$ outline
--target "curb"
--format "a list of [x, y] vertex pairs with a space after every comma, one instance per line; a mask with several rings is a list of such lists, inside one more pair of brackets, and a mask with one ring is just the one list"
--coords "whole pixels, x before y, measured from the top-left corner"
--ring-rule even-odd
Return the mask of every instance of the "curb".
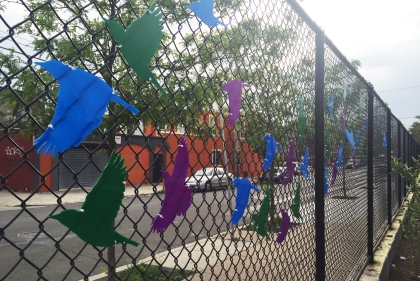
[[407, 205], [412, 199], [413, 194], [409, 192], [403, 206], [402, 205], [400, 209], [398, 214], [395, 218], [390, 228], [387, 232], [380, 244], [374, 255], [374, 263], [368, 264], [359, 280], [360, 281], [384, 281], [388, 279], [393, 260], [401, 238], [402, 234], [402, 222], [404, 221], [407, 209]]

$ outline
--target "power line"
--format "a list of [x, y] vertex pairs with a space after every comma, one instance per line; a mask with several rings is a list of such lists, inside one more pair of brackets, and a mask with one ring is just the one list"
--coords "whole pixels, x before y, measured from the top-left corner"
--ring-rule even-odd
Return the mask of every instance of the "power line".
[[[29, 42], [32, 43], [32, 41], [28, 39], [26, 39], [17, 35], [13, 35], [11, 36], [16, 37]], [[1, 30], [0, 31], [2, 33], [4, 33], [9, 35], [9, 33], [5, 31]]]
[[[26, 54], [24, 54], [18, 51], [16, 51], [14, 50], [15, 53], [20, 54], [24, 56], [29, 56]], [[46, 62], [46, 60], [36, 57], [33, 58], [39, 60]], [[10, 51], [10, 49], [0, 46], [0, 48], [5, 50]]]
[[405, 87], [400, 88], [396, 88], [392, 89], [384, 90], [377, 91], [377, 93], [390, 92], [397, 91], [408, 90], [413, 89], [420, 88], [420, 85], [415, 86]]

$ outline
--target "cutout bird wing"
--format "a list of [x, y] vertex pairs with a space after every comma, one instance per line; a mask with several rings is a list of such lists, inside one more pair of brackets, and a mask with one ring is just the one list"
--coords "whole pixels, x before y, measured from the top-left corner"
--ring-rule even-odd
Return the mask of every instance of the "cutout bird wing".
[[252, 219], [254, 220], [254, 223], [257, 233], [262, 236], [268, 238], [266, 239], [270, 240], [270, 238], [267, 232], [266, 225], [268, 221], [268, 218], [270, 206], [270, 191], [268, 188], [259, 210], [259, 213], [255, 214], [252, 215]]
[[342, 165], [342, 158], [343, 148], [343, 144], [344, 143], [340, 142], [340, 145], [338, 149], [338, 159], [336, 165], [337, 167], [341, 167]]
[[97, 217], [97, 220], [101, 220], [103, 225], [111, 227], [113, 222], [117, 216], [124, 195], [125, 187], [125, 181], [127, 176], [126, 167], [124, 166], [124, 160], [119, 153], [117, 157], [114, 149], [107, 164], [98, 180], [91, 191], [87, 194], [86, 199], [81, 208], [86, 212], [93, 214]]
[[293, 138], [290, 138], [289, 149], [288, 153], [286, 157], [286, 176], [284, 177], [283, 184], [285, 186], [291, 181], [294, 175], [294, 171], [295, 167], [293, 163], [294, 149], [294, 143]]
[[387, 140], [386, 131], [383, 136], [383, 147], [387, 147]]
[[266, 156], [263, 163], [263, 170], [266, 171], [269, 169], [272, 164], [273, 161], [275, 156], [276, 150], [279, 150], [279, 152], [282, 152], [282, 149], [278, 144], [275, 139], [271, 135], [267, 134], [263, 137], [266, 141]]
[[334, 97], [334, 92], [332, 92], [330, 96], [329, 102], [328, 103], [328, 107], [330, 120], [331, 120], [333, 124], [334, 122], [333, 113]]
[[59, 152], [63, 152], [72, 147], [77, 146], [101, 123], [108, 104], [110, 100], [120, 103], [136, 114], [138, 110], [122, 100], [118, 96], [103, 80], [87, 72], [80, 69], [70, 67], [58, 61], [53, 60], [46, 62], [36, 62], [58, 80], [60, 85], [57, 106], [52, 121], [41, 137], [34, 141], [34, 146], [40, 146], [38, 153], [45, 151], [46, 156], [50, 153], [54, 156]]
[[331, 186], [334, 185], [338, 174], [338, 170], [336, 165], [333, 163], [332, 162], [333, 169], [332, 176], [330, 184]]
[[300, 200], [301, 184], [299, 181], [297, 184], [297, 188], [295, 194], [294, 201], [292, 205], [290, 207], [295, 218], [299, 219], [303, 218], [302, 217], [300, 213]]
[[306, 146], [306, 148], [303, 160], [301, 164], [300, 163], [300, 168], [303, 176], [308, 180], [310, 180], [310, 178], [308, 172], [309, 153], [309, 151], [308, 146]]
[[234, 178], [233, 183], [237, 188], [236, 204], [235, 206], [234, 213], [232, 217], [232, 224], [236, 225], [242, 217], [247, 206], [249, 201], [250, 192], [251, 188], [258, 192], [259, 192], [259, 189], [254, 186], [248, 178]]
[[354, 151], [355, 149], [355, 145], [353, 133], [352, 131], [348, 131], [346, 127], [345, 130], [345, 132], [348, 140], [353, 149]]
[[189, 186], [185, 186], [185, 181], [189, 167], [188, 146], [184, 136], [181, 136], [178, 153], [176, 157], [172, 176], [167, 172], [163, 170], [162, 171], [165, 187], [165, 197], [162, 206], [158, 215], [156, 216], [151, 225], [151, 229], [155, 232], [162, 233], [173, 221], [178, 216], [185, 215], [191, 203], [192, 197], [192, 188]]
[[240, 80], [234, 79], [222, 85], [221, 89], [228, 92], [228, 94], [230, 113], [228, 123], [229, 126], [233, 127], [239, 115], [240, 110], [242, 101], [242, 86], [249, 87], [251, 86], [248, 84], [243, 84]]
[[157, 0], [155, 0], [149, 8], [149, 9], [144, 12], [142, 16], [132, 22], [126, 31], [115, 21], [103, 18], [111, 33], [115, 40], [120, 45], [120, 50], [129, 65], [141, 78], [154, 84], [166, 98], [167, 94], [149, 68], [149, 63], [157, 51], [161, 43], [163, 32], [163, 27], [162, 14], [159, 7], [157, 5]]
[[198, 18], [209, 27], [216, 27], [218, 23], [219, 24], [220, 24], [226, 28], [228, 26], [222, 22], [215, 17], [213, 13], [214, 4], [213, 0], [203, 0], [196, 2], [192, 2], [188, 7], [189, 9], [193, 11]]
[[328, 193], [329, 188], [328, 183], [328, 166], [326, 165], [324, 165], [324, 195], [325, 197]]
[[[291, 227], [291, 223], [290, 218], [287, 212], [283, 209], [281, 209], [282, 219], [281, 225], [276, 241], [280, 244], [284, 241], [288, 233], [289, 228]], [[293, 232], [293, 229], [292, 230]]]

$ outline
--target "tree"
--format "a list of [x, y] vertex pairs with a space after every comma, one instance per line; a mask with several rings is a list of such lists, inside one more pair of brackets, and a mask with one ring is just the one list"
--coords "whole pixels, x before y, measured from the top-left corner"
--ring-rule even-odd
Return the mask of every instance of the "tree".
[[420, 115], [418, 115], [414, 117], [418, 120], [414, 122], [412, 122], [414, 123], [410, 126], [409, 131], [411, 135], [417, 143], [420, 143]]

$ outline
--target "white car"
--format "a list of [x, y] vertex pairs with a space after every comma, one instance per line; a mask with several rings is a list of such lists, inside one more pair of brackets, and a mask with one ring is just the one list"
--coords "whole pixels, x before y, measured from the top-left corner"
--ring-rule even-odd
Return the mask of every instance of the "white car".
[[190, 177], [186, 178], [186, 185], [191, 186], [194, 190], [209, 191], [213, 188], [218, 187], [224, 187], [226, 190], [231, 184], [232, 178], [232, 174], [225, 172], [223, 168], [215, 167], [207, 167], [209, 168], [204, 168], [195, 172], [195, 174]]

